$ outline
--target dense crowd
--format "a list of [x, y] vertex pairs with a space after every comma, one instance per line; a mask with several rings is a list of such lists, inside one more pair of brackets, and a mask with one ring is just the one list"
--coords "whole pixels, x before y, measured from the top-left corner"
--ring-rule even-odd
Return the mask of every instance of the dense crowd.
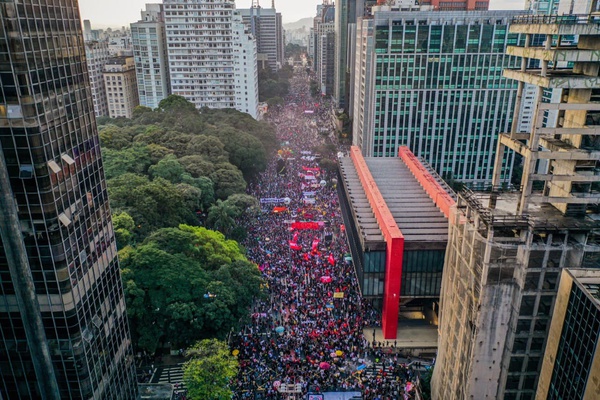
[[299, 384], [303, 394], [330, 391], [361, 391], [364, 399], [392, 400], [412, 398], [407, 382], [413, 379], [411, 370], [399, 361], [394, 354], [384, 354], [381, 349], [370, 347], [363, 335], [363, 328], [378, 321], [378, 315], [362, 303], [351, 261], [335, 185], [335, 176], [330, 176], [318, 166], [319, 155], [313, 150], [325, 140], [336, 141], [331, 136], [327, 138], [318, 132], [330, 126], [330, 104], [326, 101], [315, 102], [310, 95], [306, 75], [297, 75], [292, 81], [291, 93], [277, 112], [270, 111], [270, 121], [277, 129], [278, 137], [283, 143], [279, 158], [273, 160], [257, 182], [249, 187], [249, 193], [262, 200], [263, 212], [259, 218], [247, 222], [248, 238], [244, 244], [248, 250], [248, 257], [258, 265], [268, 286], [268, 297], [255, 303], [250, 324], [232, 338], [231, 347], [239, 351], [240, 373], [232, 386], [236, 399], [275, 399], [284, 398], [278, 389], [287, 384]]

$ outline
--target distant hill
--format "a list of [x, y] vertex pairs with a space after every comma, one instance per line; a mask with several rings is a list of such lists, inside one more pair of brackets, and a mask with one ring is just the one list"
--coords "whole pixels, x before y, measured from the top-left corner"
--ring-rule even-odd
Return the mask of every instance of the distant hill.
[[301, 29], [305, 27], [306, 27], [306, 29], [310, 28], [313, 24], [313, 18], [307, 17], [309, 18], [304, 18], [292, 23], [289, 23], [283, 24], [284, 29], [288, 31], [293, 30]]

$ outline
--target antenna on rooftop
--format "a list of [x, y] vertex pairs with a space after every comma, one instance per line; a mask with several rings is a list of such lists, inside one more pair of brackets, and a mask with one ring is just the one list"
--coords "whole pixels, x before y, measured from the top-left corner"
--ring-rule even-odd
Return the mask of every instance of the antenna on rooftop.
[[275, 9], [275, 0], [272, 0], [272, 9]]

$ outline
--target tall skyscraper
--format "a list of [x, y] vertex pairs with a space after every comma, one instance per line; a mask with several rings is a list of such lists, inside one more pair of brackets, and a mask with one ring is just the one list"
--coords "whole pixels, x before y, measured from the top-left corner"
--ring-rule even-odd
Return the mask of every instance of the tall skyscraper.
[[249, 28], [249, 33], [253, 35], [256, 40], [258, 54], [267, 56], [268, 64], [271, 71], [275, 72], [283, 66], [285, 48], [281, 13], [276, 12], [275, 8], [263, 8], [258, 6], [247, 9], [238, 9], [243, 19], [244, 24]]
[[146, 9], [141, 12], [141, 19], [137, 22], [131, 24], [132, 43], [136, 70], [138, 94], [140, 105], [152, 108], [157, 108], [160, 101], [169, 95], [171, 90], [170, 85], [163, 6], [162, 4], [146, 4]]
[[370, 15], [371, 7], [378, 2], [375, 0], [337, 0], [335, 10], [335, 56], [334, 97], [338, 107], [343, 109], [350, 114], [352, 113], [351, 90], [351, 67], [353, 64], [351, 61], [354, 56], [355, 50], [354, 46], [355, 42], [356, 24], [358, 18]]
[[[450, 230], [442, 283], [439, 326], [440, 336], [438, 354], [432, 382], [433, 399], [534, 399], [545, 348], [561, 270], [565, 268], [598, 268], [600, 261], [598, 170], [600, 158], [598, 104], [600, 59], [595, 55], [600, 46], [600, 26], [589, 16], [537, 16], [527, 15], [511, 20], [510, 32], [526, 36], [522, 45], [508, 47], [507, 52], [521, 59], [520, 68], [504, 70], [504, 76], [519, 82], [515, 114], [519, 111], [525, 83], [536, 86], [538, 94], [531, 131], [527, 133], [517, 132], [515, 123], [509, 133], [500, 134], [491, 191], [485, 192], [460, 192], [454, 216], [450, 218]], [[506, 152], [519, 153], [523, 159], [523, 171], [519, 191], [502, 191], [502, 161]], [[544, 89], [562, 89], [562, 97], [551, 103], [540, 95]], [[545, 110], [556, 110], [559, 114], [554, 126], [543, 126]], [[579, 36], [577, 46], [563, 47], [557, 39], [569, 35]], [[573, 64], [569, 70], [550, 68], [552, 60], [563, 60]], [[531, 39], [536, 35], [544, 35], [544, 47], [536, 47]], [[578, 355], [572, 355], [567, 363], [576, 363]], [[592, 316], [576, 323], [587, 324]], [[530, 68], [534, 59], [539, 68]], [[549, 398], [575, 398], [566, 395]]]
[[[516, 66], [516, 58], [505, 54], [506, 46], [518, 44], [519, 36], [508, 32], [509, 20], [518, 13], [514, 11], [407, 11], [394, 11], [389, 7], [373, 6], [373, 17], [361, 19], [357, 27], [356, 55], [354, 61], [354, 105], [353, 144], [361, 148], [365, 156], [394, 157], [400, 146], [406, 145], [417, 155], [426, 160], [444, 179], [455, 179], [475, 185], [490, 184], [498, 133], [510, 130], [516, 94], [517, 84], [501, 76], [503, 68]], [[505, 161], [503, 173], [510, 177], [513, 160], [511, 155]]]
[[108, 116], [108, 106], [104, 81], [104, 74], [103, 76], [104, 67], [110, 57], [108, 49], [108, 45], [107, 41], [85, 41], [85, 51], [93, 103], [96, 117], [104, 116]]
[[0, 2], [0, 89], [2, 93], [0, 107], [0, 396], [6, 399], [135, 399], [137, 394], [135, 370], [120, 273], [85, 59], [85, 51], [77, 0], [50, 1], [13, 0]]
[[[164, 8], [170, 78], [173, 94], [181, 95], [200, 108], [204, 107], [217, 108], [237, 108], [236, 99], [242, 99], [242, 93], [258, 105], [258, 94], [253, 85], [235, 88], [235, 68], [239, 67], [236, 63], [239, 59], [244, 60], [243, 56], [237, 57], [234, 53], [234, 22], [233, 16], [235, 9], [235, 0], [164, 0]], [[257, 110], [250, 114], [256, 118]], [[250, 109], [244, 104], [244, 109]]]

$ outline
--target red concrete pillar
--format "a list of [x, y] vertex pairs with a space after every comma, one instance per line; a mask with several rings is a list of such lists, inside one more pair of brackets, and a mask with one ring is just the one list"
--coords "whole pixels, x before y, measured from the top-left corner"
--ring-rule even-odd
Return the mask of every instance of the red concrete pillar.
[[387, 241], [386, 262], [386, 273], [385, 277], [382, 322], [382, 329], [384, 340], [396, 340], [397, 334], [399, 307], [402, 272], [404, 241], [404, 237], [399, 238], [393, 238]]

